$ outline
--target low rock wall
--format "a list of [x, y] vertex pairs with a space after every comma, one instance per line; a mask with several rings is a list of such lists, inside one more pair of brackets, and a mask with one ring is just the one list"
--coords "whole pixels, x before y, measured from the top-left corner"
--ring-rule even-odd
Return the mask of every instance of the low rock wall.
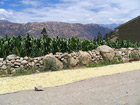
[[[97, 49], [90, 51], [82, 51], [70, 53], [64, 53], [58, 52], [54, 55], [52, 54], [48, 54], [45, 56], [32, 58], [25, 56], [27, 57], [20, 57], [15, 55], [11, 55], [7, 56], [6, 60], [5, 60], [2, 58], [0, 58], [0, 70], [6, 71], [9, 67], [11, 71], [11, 73], [14, 73], [16, 69], [22, 68], [26, 69], [30, 67], [34, 67], [39, 68], [44, 67], [44, 61], [51, 57], [54, 61], [53, 63], [55, 62], [60, 69], [65, 68], [70, 68], [75, 67], [82, 64], [82, 65], [86, 65], [91, 62], [97, 62], [101, 60], [107, 59], [108, 60], [118, 60], [118, 57], [122, 59], [124, 61], [122, 62], [127, 62], [135, 60], [139, 60], [140, 54], [140, 49], [128, 48], [114, 49], [109, 47], [105, 45], [101, 46], [100, 45]], [[61, 67], [58, 66], [61, 65]]]

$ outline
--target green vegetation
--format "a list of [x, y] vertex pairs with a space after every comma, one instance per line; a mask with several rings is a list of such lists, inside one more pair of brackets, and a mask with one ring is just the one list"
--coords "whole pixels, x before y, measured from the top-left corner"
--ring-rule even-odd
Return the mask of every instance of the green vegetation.
[[87, 65], [87, 67], [99, 67], [108, 65], [117, 64], [124, 63], [120, 60], [121, 61], [111, 60], [102, 60], [97, 63], [98, 62], [92, 62]]
[[93, 40], [81, 40], [77, 38], [71, 37], [73, 38], [68, 39], [64, 38], [58, 38], [60, 37], [54, 38], [52, 38], [45, 35], [41, 35], [43, 36], [38, 38], [31, 37], [28, 33], [26, 37], [24, 37], [20, 35], [17, 37], [9, 37], [7, 36], [3, 38], [0, 38], [0, 57], [5, 57], [11, 54], [15, 54], [22, 57], [26, 56], [33, 57], [41, 56], [45, 55], [49, 53], [53, 53], [54, 54], [57, 52], [62, 52], [62, 53], [66, 52], [70, 53], [73, 51], [77, 52], [77, 51], [81, 50], [86, 51], [96, 49], [98, 46], [103, 45], [107, 45], [113, 48], [117, 48], [118, 49], [123, 47], [125, 48], [132, 47], [136, 48], [140, 47], [140, 42], [132, 43], [129, 41], [124, 40], [122, 41], [116, 40], [118, 41], [109, 42], [103, 39]]
[[43, 35], [44, 34], [48, 35], [47, 34], [47, 32], [45, 26], [42, 30], [41, 34]]
[[[111, 32], [103, 37], [102, 36], [99, 31], [97, 38], [94, 39], [96, 40], [82, 40], [76, 37], [68, 38], [70, 39], [65, 38], [61, 38], [57, 36], [56, 38], [52, 38], [48, 36], [45, 28], [43, 28], [42, 33], [41, 31], [42, 36], [37, 38], [33, 37], [28, 34], [24, 37], [25, 36], [20, 35], [16, 37], [9, 37], [6, 35], [5, 37], [1, 37], [0, 40], [0, 57], [5, 58], [9, 55], [11, 54], [15, 54], [22, 57], [26, 56], [30, 57], [34, 57], [41, 56], [51, 53], [56, 54], [54, 53], [59, 52], [66, 53], [64, 52], [70, 53], [74, 51], [74, 52], [78, 52], [79, 50], [86, 51], [96, 49], [98, 46], [105, 45], [109, 46], [116, 49], [132, 47], [132, 48], [136, 48], [140, 47], [140, 42], [132, 43], [129, 41], [125, 40], [121, 41], [120, 40], [112, 41], [108, 41], [116, 34], [115, 32]], [[51, 59], [50, 60], [44, 61], [44, 65], [42, 68], [38, 68], [34, 67], [25, 69], [22, 68], [18, 69], [13, 73], [10, 68], [12, 68], [9, 66], [6, 71], [2, 70], [0, 70], [0, 77], [4, 75], [7, 76], [13, 76], [26, 75], [38, 72], [51, 71], [56, 71], [59, 69], [56, 65], [56, 62]], [[86, 66], [89, 67], [98, 67], [107, 65], [123, 63], [121, 57], [119, 57], [115, 56], [113, 60], [104, 60], [97, 62], [99, 63], [93, 62], [90, 63]], [[129, 56], [132, 61], [140, 59], [140, 54], [138, 54], [134, 52]], [[69, 68], [70, 59], [68, 58], [66, 63], [63, 68], [65, 69]], [[80, 66], [83, 66], [81, 65], [82, 59], [80, 59], [80, 60]]]
[[140, 59], [140, 54], [138, 52], [134, 52], [130, 54], [129, 55], [130, 61], [139, 61]]
[[21, 69], [17, 69], [15, 73], [10, 75], [15, 76], [27, 75], [31, 74], [36, 73], [36, 70], [32, 68], [26, 68], [28, 69], [19, 68]]
[[109, 33], [111, 34], [105, 34], [107, 35], [103, 38], [99, 32], [97, 38], [94, 39], [96, 40], [82, 40], [78, 38], [74, 38], [74, 37], [68, 39], [64, 38], [56, 37], [57, 38], [52, 38], [47, 35], [46, 34], [46, 30], [47, 29], [43, 28], [41, 37], [35, 38], [27, 34], [26, 37], [20, 35], [16, 37], [8, 37], [6, 34], [6, 36], [2, 38], [1, 36], [0, 41], [0, 57], [4, 58], [9, 55], [11, 54], [15, 54], [22, 57], [26, 56], [33, 57], [42, 56], [51, 53], [55, 54], [57, 52], [62, 52], [62, 53], [66, 52], [70, 53], [74, 51], [76, 52], [80, 50], [85, 51], [96, 49], [99, 46], [103, 45], [107, 45], [113, 48], [114, 48], [118, 49], [123, 47], [126, 48], [131, 47], [136, 48], [140, 47], [140, 42], [132, 43], [129, 41], [124, 40], [122, 41], [118, 40], [116, 41], [112, 41], [112, 42], [107, 40], [114, 32]]
[[7, 72], [3, 70], [0, 70], [0, 77], [14, 76], [19, 76], [33, 74], [38, 72], [42, 72], [49, 71], [44, 68], [45, 67], [39, 68], [31, 67], [26, 69], [22, 68], [16, 69], [17, 70], [13, 73], [9, 73], [9, 70], [11, 72], [10, 68], [8, 71], [7, 69]]
[[48, 59], [44, 61], [44, 70], [49, 71], [47, 70], [56, 71], [59, 69], [56, 65], [56, 61], [55, 63], [54, 59]]
[[[19, 76], [33, 74], [38, 72], [53, 71], [57, 71], [58, 70], [56, 66], [57, 65], [54, 65], [53, 61], [48, 61], [50, 62], [46, 61], [44, 64], [44, 67], [40, 68], [32, 67], [26, 69], [20, 68], [16, 70], [17, 71], [12, 74], [13, 73], [8, 73], [11, 72], [10, 69], [6, 72], [2, 70], [0, 70], [0, 77], [4, 77], [7, 76], [5, 77], [9, 76], [7, 77], [12, 76]], [[99, 63], [92, 62], [87, 65], [87, 67], [99, 67], [108, 65], [117, 64], [124, 63], [120, 60], [121, 61], [111, 60], [102, 60], [98, 62]], [[83, 67], [85, 67], [84, 65]]]

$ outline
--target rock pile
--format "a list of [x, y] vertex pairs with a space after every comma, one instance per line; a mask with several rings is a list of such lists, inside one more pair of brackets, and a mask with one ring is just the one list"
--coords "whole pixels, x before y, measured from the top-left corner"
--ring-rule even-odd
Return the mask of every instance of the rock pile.
[[[138, 61], [140, 57], [140, 49], [128, 48], [114, 49], [108, 46], [104, 45], [103, 46], [99, 46], [97, 49], [90, 51], [82, 51], [69, 53], [65, 53], [57, 52], [54, 56], [53, 54], [49, 54], [45, 56], [32, 58], [26, 56], [24, 57], [20, 57], [15, 55], [11, 55], [7, 56], [5, 60], [2, 58], [0, 58], [0, 70], [7, 70], [9, 67], [11, 71], [11, 73], [14, 73], [16, 69], [21, 68], [22, 68], [26, 69], [30, 67], [34, 67], [39, 68], [44, 67], [44, 60], [45, 62], [47, 61], [53, 63], [57, 68], [61, 69], [65, 67], [67, 65], [68, 68], [76, 67], [77, 66], [83, 64], [81, 65], [86, 65], [91, 62], [98, 62], [98, 61], [106, 59], [107, 60], [112, 60], [116, 57], [120, 57], [123, 61], [124, 62], [128, 62], [137, 58]], [[134, 56], [131, 56], [132, 55]]]

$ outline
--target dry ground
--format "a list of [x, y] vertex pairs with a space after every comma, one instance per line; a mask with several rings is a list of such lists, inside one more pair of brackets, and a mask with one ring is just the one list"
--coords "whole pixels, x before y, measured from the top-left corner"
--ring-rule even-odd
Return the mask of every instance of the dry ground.
[[72, 70], [64, 70], [56, 72], [50, 72], [42, 73], [31, 75], [22, 76], [11, 78], [0, 78], [0, 94], [11, 93], [11, 92], [15, 92], [23, 90], [27, 90], [34, 89], [35, 86], [40, 86], [40, 85], [44, 87], [50, 87], [67, 84], [70, 83], [77, 81], [91, 78], [106, 75], [110, 75], [118, 73], [130, 71], [135, 70], [139, 70], [140, 68], [140, 61], [135, 62], [129, 63], [114, 65], [106, 66], [102, 67], [92, 68], [88, 68]]
[[8, 94], [0, 95], [0, 105], [140, 105], [140, 70], [136, 70], [132, 71], [105, 76], [92, 78], [93, 79], [88, 79], [81, 81], [72, 83], [65, 85], [54, 87], [50, 87], [44, 89], [46, 90], [38, 92], [31, 90], [18, 92], [16, 93], [12, 93]]

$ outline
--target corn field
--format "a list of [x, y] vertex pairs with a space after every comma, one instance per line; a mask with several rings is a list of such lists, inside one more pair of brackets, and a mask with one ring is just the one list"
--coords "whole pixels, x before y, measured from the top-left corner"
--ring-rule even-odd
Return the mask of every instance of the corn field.
[[140, 43], [136, 42], [137, 43], [132, 43], [129, 41], [123, 40], [125, 41], [120, 41], [118, 40], [113, 42], [109, 42], [103, 39], [93, 40], [83, 40], [76, 38], [73, 37], [69, 39], [57, 37], [58, 38], [52, 38], [48, 36], [44, 35], [40, 36], [42, 37], [36, 38], [32, 37], [28, 34], [24, 37], [20, 35], [17, 37], [8, 37], [6, 34], [6, 36], [2, 38], [1, 36], [0, 41], [0, 57], [5, 58], [9, 55], [11, 54], [15, 54], [22, 57], [26, 56], [33, 57], [42, 56], [51, 53], [55, 54], [57, 52], [66, 52], [70, 53], [73, 51], [77, 52], [77, 51], [81, 50], [86, 51], [96, 49], [98, 46], [103, 45], [107, 45], [113, 48], [114, 48], [118, 49], [123, 47], [125, 48], [132, 47], [136, 48], [140, 47]]

